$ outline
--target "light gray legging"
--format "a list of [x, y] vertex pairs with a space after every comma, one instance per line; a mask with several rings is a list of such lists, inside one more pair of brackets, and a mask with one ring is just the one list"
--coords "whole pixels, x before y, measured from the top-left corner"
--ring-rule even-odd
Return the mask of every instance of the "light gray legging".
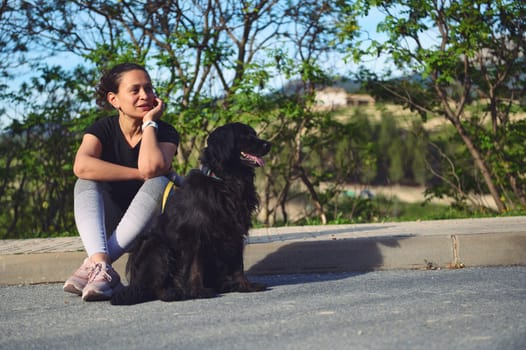
[[[168, 177], [160, 176], [145, 181], [124, 213], [115, 205], [107, 192], [103, 190], [102, 184], [97, 181], [78, 179], [74, 189], [74, 211], [77, 228], [88, 256], [98, 253], [105, 253], [109, 255], [112, 262], [117, 260], [127, 249], [134, 240], [147, 226], [160, 211], [161, 202], [164, 190], [169, 181]], [[108, 230], [112, 234], [107, 238]]]

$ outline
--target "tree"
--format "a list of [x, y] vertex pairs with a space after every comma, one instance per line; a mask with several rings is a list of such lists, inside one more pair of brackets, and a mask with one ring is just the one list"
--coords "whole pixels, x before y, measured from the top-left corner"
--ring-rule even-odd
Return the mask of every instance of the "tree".
[[58, 67], [40, 69], [40, 77], [33, 78], [31, 82], [22, 85], [20, 91], [12, 95], [12, 99], [26, 106], [28, 111], [22, 120], [13, 120], [0, 140], [2, 155], [0, 159], [2, 183], [0, 190], [0, 203], [4, 209], [0, 217], [0, 223], [3, 229], [0, 233], [1, 238], [19, 238], [41, 236], [51, 233], [63, 233], [72, 232], [74, 228], [73, 217], [73, 194], [72, 190], [75, 180], [72, 170], [72, 161], [76, 147], [79, 142], [72, 120], [79, 117], [76, 113], [81, 110], [80, 105], [87, 102], [84, 91], [87, 77], [81, 68], [72, 73], [67, 73]]
[[[123, 61], [134, 61], [146, 65], [151, 73], [159, 96], [169, 103], [163, 118], [176, 126], [182, 137], [175, 169], [183, 173], [197, 165], [197, 157], [209, 131], [219, 125], [234, 120], [249, 122], [275, 141], [275, 151], [288, 156], [282, 158], [276, 153], [273, 170], [288, 168], [286, 183], [299, 179], [308, 186], [312, 200], [318, 205], [320, 218], [324, 215], [317, 192], [318, 174], [302, 165], [308, 156], [308, 144], [304, 143], [318, 131], [320, 115], [311, 110], [314, 86], [325, 77], [321, 55], [334, 49], [335, 25], [351, 15], [345, 1], [259, 0], [255, 1], [235, 0], [102, 1], [98, 0], [35, 0], [30, 1], [10, 1], [9, 10], [16, 14], [16, 21], [9, 21], [10, 31], [26, 39], [33, 52], [41, 53], [42, 57], [61, 52], [79, 57], [85, 72], [81, 80], [85, 85], [73, 93], [87, 98], [82, 105], [65, 104], [62, 113], [73, 118], [58, 123], [69, 124], [68, 131], [79, 134], [84, 126], [101, 114], [90, 101], [90, 90], [103, 69]], [[48, 105], [29, 104], [7, 131], [27, 130], [35, 117], [42, 126], [55, 116]], [[304, 90], [293, 97], [282, 94], [270, 82], [280, 76], [301, 81]], [[71, 87], [79, 77], [64, 70], [55, 81]], [[71, 160], [76, 144], [68, 144], [64, 154]], [[43, 61], [30, 66], [35, 72], [42, 68], [51, 70]], [[40, 101], [52, 96], [52, 91], [42, 88]], [[276, 126], [269, 115], [280, 115]], [[13, 89], [11, 96], [17, 95], [21, 102], [25, 98]], [[277, 188], [267, 193], [277, 193], [281, 184], [273, 183]], [[49, 180], [35, 178], [39, 185]], [[53, 150], [43, 147], [45, 153]]]
[[[373, 40], [363, 49], [364, 40], [349, 51], [358, 59], [366, 54], [388, 54], [397, 70], [411, 76], [420, 75], [423, 79], [419, 81], [404, 79], [385, 80], [380, 83], [382, 87], [398, 100], [418, 112], [425, 118], [432, 116], [443, 116], [455, 129], [464, 144], [484, 182], [485, 188], [491, 195], [499, 212], [505, 211], [517, 201], [526, 209], [524, 170], [511, 166], [515, 162], [523, 162], [523, 152], [514, 152], [514, 157], [504, 151], [510, 147], [506, 139], [516, 128], [516, 121], [510, 120], [510, 112], [517, 101], [523, 98], [526, 84], [525, 35], [526, 25], [524, 21], [526, 10], [520, 1], [504, 0], [489, 1], [485, 0], [409, 0], [399, 1], [395, 0], [386, 2], [366, 1], [358, 3], [366, 13], [373, 5], [384, 11], [385, 18], [378, 26], [378, 30], [389, 36], [382, 42]], [[483, 111], [476, 111], [469, 106], [475, 101], [486, 101]], [[504, 161], [509, 172], [505, 175], [499, 171]], [[508, 188], [514, 194], [508, 196]]]
[[[18, 28], [22, 19], [18, 10], [13, 6], [12, 1], [5, 0], [1, 0], [0, 5], [0, 77], [4, 78], [9, 76], [9, 70], [23, 63], [25, 59], [24, 55], [28, 50], [28, 38], [24, 37], [19, 31]], [[0, 86], [0, 92], [5, 88], [5, 86]]]

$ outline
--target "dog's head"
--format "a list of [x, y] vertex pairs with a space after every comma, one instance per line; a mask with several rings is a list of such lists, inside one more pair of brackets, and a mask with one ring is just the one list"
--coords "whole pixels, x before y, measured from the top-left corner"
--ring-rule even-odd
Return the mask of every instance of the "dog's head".
[[216, 129], [209, 135], [206, 147], [201, 158], [201, 162], [212, 170], [220, 177], [226, 173], [231, 173], [242, 172], [247, 169], [263, 166], [264, 164], [262, 157], [270, 151], [271, 143], [258, 137], [254, 129], [246, 124], [240, 123], [230, 123]]

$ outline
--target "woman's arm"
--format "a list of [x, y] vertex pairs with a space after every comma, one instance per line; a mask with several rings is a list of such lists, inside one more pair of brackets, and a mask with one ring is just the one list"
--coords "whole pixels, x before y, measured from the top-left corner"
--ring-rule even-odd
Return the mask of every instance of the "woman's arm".
[[[177, 149], [177, 145], [167, 142], [163, 142], [159, 143], [157, 137], [157, 128], [150, 126], [145, 128], [142, 132], [141, 146], [139, 151], [138, 164], [139, 171], [144, 179], [148, 179], [154, 177], [168, 174], [171, 168], [173, 158]], [[159, 120], [163, 110], [163, 103], [161, 99], [156, 98], [157, 104], [151, 111], [144, 116], [143, 123], [150, 121], [155, 121]]]
[[137, 180], [144, 180], [138, 169], [123, 166], [104, 161], [100, 159], [102, 152], [102, 145], [98, 138], [91, 134], [85, 134], [76, 155], [73, 168], [75, 176], [84, 179], [99, 181]]
[[156, 129], [152, 127], [148, 127], [143, 132], [139, 154], [138, 163], [138, 167], [143, 179], [146, 179], [162, 175], [166, 175], [170, 170], [172, 165], [172, 161], [177, 149], [177, 145], [167, 142], [163, 142], [159, 143], [157, 140]]

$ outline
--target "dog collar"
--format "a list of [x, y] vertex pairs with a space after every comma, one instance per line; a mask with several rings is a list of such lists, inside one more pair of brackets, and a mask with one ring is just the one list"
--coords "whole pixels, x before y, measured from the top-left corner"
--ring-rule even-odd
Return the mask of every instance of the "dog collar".
[[173, 181], [169, 181], [165, 188], [163, 195], [161, 207], [161, 214], [163, 214], [164, 213], [168, 198], [173, 189], [174, 190], [178, 188], [177, 187], [176, 185]]
[[214, 178], [214, 179], [222, 181], [222, 179], [215, 175], [213, 171], [209, 168], [206, 166], [202, 165], [201, 167], [201, 171], [207, 176]]

